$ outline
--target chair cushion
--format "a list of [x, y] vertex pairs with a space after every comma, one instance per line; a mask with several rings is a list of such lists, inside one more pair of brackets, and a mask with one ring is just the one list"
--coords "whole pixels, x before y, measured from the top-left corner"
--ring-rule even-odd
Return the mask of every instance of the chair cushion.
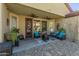
[[41, 36], [40, 35], [40, 33], [38, 32], [34, 32], [34, 36], [37, 37]]

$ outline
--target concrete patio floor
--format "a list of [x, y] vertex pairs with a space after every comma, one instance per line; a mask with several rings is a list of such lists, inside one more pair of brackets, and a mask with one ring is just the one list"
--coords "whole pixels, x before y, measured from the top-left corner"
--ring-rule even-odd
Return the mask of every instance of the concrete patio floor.
[[33, 39], [29, 38], [22, 40], [19, 41], [19, 47], [14, 47], [13, 49], [13, 53], [15, 53], [25, 50], [27, 50], [34, 47], [44, 45], [42, 44], [46, 44], [52, 42], [52, 41], [54, 39], [56, 38], [53, 38], [53, 39], [52, 38], [50, 38], [51, 40], [50, 40], [46, 42], [45, 42], [40, 38]]
[[[30, 40], [26, 42], [26, 44], [24, 43], [26, 45], [20, 46], [20, 47], [17, 47], [14, 49], [14, 51], [13, 51], [13, 56], [79, 56], [79, 43], [76, 43], [76, 42], [71, 42], [67, 40], [63, 40], [62, 42], [61, 40], [57, 40], [56, 38], [55, 40], [51, 40], [51, 39], [48, 42], [43, 42], [43, 41], [39, 40], [36, 39], [36, 40], [33, 40], [33, 41], [31, 40], [31, 41]], [[31, 42], [31, 44], [28, 43]], [[37, 41], [36, 40], [37, 40]], [[25, 41], [24, 41], [25, 42]]]

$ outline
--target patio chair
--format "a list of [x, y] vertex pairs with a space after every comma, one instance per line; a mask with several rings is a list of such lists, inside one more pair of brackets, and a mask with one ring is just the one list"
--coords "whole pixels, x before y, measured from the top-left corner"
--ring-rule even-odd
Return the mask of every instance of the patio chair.
[[36, 31], [35, 33], [34, 31], [34, 38], [39, 38], [40, 36], [40, 32]]
[[5, 41], [7, 42], [0, 43], [0, 56], [7, 56], [12, 55], [12, 42], [10, 41]]
[[64, 32], [60, 32], [56, 37], [61, 40], [65, 40], [66, 38], [66, 33]]
[[66, 33], [62, 31], [61, 32], [59, 31], [55, 32], [54, 32], [50, 34], [51, 36], [56, 38], [62, 40], [66, 39]]

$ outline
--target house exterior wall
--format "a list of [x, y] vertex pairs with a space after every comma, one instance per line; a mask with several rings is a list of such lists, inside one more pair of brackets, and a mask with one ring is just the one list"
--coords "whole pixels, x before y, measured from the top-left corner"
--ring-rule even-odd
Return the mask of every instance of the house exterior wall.
[[[48, 20], [40, 18], [33, 18], [33, 20], [47, 21], [47, 30], [49, 34], [50, 32], [51, 27], [52, 27], [54, 31], [56, 28], [56, 24], [59, 23], [60, 23], [60, 27], [63, 27], [66, 31], [66, 35], [67, 39], [72, 41], [79, 40], [79, 29], [78, 31], [79, 27], [78, 25], [79, 25], [78, 21], [79, 23], [79, 16], [75, 16], [75, 17], [66, 18], [60, 19], [54, 19]], [[12, 13], [10, 13], [10, 16], [15, 15], [16, 16], [18, 20], [17, 21], [17, 28], [21, 29], [20, 30], [20, 34], [23, 34], [25, 38], [25, 18], [28, 18], [28, 16], [19, 15]], [[41, 25], [41, 30], [42, 28], [42, 23]], [[52, 23], [52, 24], [51, 25], [51, 23]], [[33, 28], [32, 27], [32, 29], [33, 29]]]
[[20, 3], [20, 4], [28, 6], [41, 10], [45, 11], [59, 15], [64, 16], [69, 13], [69, 11], [65, 4], [63, 3], [45, 3], [47, 4], [39, 3]]
[[78, 16], [73, 17], [67, 18], [61, 19], [60, 18], [58, 22], [60, 23], [60, 27], [63, 27], [66, 31], [66, 36], [68, 40], [74, 41], [78, 40]]
[[8, 30], [7, 22], [8, 16], [8, 11], [5, 5], [6, 4], [0, 4], [0, 42], [3, 42], [4, 40], [4, 32], [5, 34]]
[[23, 34], [25, 38], [25, 16], [19, 15], [19, 19], [18, 24], [20, 26], [18, 26], [20, 34]]
[[[20, 34], [23, 34], [25, 38], [25, 18], [28, 18], [28, 16], [18, 15], [14, 13], [10, 12], [9, 15], [9, 20], [11, 20], [11, 16], [16, 16], [17, 18], [17, 27], [19, 30]], [[55, 19], [47, 20], [48, 19], [37, 18], [33, 18], [33, 20], [34, 20], [47, 21], [47, 31], [50, 32], [51, 26], [54, 32], [55, 26]], [[42, 28], [42, 23], [41, 25], [41, 30]], [[32, 26], [32, 29], [34, 32], [33, 28]]]
[[0, 4], [0, 42], [4, 41], [1, 39], [3, 39], [2, 36], [2, 4]]
[[8, 31], [9, 26], [7, 25], [7, 21], [9, 14], [9, 10], [8, 12], [7, 8], [5, 4], [3, 4], [2, 13], [2, 25], [3, 29], [2, 27], [3, 31], [3, 34], [8, 32], [9, 30]]
[[47, 24], [48, 33], [53, 32], [54, 32], [56, 28], [55, 25], [56, 27], [55, 19], [50, 19], [52, 20], [48, 20], [48, 26]]
[[78, 17], [78, 22], [77, 20], [78, 26], [77, 24], [78, 28], [78, 33], [77, 31], [78, 37], [78, 41], [79, 39], [79, 15]]
[[[10, 21], [12, 16], [18, 17], [17, 18], [17, 28], [19, 29], [19, 33], [24, 35], [25, 38], [25, 16], [16, 14], [11, 12], [10, 11], [9, 16]], [[10, 28], [9, 27], [9, 29], [10, 29]]]

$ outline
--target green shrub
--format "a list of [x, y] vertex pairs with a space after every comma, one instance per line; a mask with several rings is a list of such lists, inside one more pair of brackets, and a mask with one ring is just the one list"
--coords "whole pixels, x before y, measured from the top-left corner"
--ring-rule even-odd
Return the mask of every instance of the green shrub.
[[14, 26], [11, 31], [12, 32], [14, 32], [19, 33], [19, 29], [15, 28]]
[[58, 31], [62, 32], [66, 32], [64, 28], [63, 27], [58, 30]]

